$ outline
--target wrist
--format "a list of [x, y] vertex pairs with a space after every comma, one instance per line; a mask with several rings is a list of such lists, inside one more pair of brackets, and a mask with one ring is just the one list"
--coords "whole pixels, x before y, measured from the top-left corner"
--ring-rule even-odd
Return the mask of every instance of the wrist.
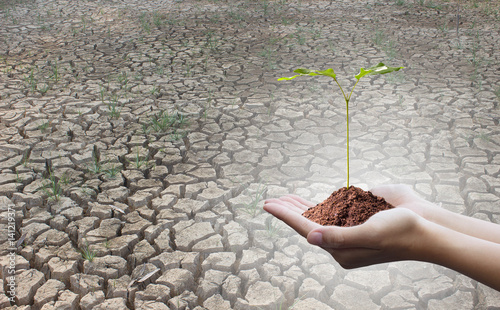
[[428, 249], [430, 244], [432, 244], [435, 233], [435, 224], [428, 219], [424, 216], [417, 218], [415, 226], [413, 230], [413, 242], [410, 242], [411, 246], [408, 250], [409, 257], [406, 259], [421, 261], [427, 261], [427, 263], [430, 259]]

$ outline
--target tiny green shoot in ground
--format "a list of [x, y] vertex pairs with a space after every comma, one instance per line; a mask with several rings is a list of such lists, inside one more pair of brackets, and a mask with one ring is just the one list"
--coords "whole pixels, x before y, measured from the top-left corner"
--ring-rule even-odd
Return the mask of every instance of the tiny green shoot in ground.
[[337, 79], [333, 69], [330, 68], [325, 70], [314, 70], [302, 68], [297, 69], [292, 72], [299, 74], [289, 77], [283, 77], [278, 79], [278, 81], [286, 81], [294, 79], [300, 76], [325, 76], [333, 78], [333, 79], [341, 91], [346, 104], [346, 125], [347, 147], [347, 188], [349, 188], [349, 120], [349, 103], [355, 88], [360, 79], [365, 76], [384, 74], [400, 70], [405, 67], [389, 67], [382, 63], [380, 63], [367, 69], [361, 67], [359, 74], [355, 75], [357, 81], [349, 93], [349, 94], [346, 93], [339, 83]]

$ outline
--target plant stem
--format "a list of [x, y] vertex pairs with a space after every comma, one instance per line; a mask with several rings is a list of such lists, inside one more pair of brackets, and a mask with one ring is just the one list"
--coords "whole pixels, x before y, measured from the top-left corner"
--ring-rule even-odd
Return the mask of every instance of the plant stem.
[[347, 148], [347, 188], [349, 188], [350, 184], [350, 169], [349, 142], [349, 102], [354, 90], [354, 89], [359, 81], [359, 78], [356, 82], [348, 96], [347, 97], [341, 85], [338, 82], [336, 78], [334, 78], [334, 80], [340, 89], [342, 93], [346, 103], [346, 128]]
[[349, 99], [346, 99], [346, 117], [347, 141], [347, 189], [349, 189], [349, 175], [350, 177], [349, 168], [349, 127]]

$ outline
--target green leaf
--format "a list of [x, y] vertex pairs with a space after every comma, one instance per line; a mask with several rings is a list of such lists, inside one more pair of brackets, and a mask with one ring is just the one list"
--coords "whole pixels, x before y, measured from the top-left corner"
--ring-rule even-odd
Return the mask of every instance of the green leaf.
[[318, 72], [318, 74], [331, 77], [334, 79], [336, 79], [336, 74], [335, 74], [333, 69], [330, 68], [325, 70], [320, 71], [316, 71]]
[[310, 74], [316, 70], [312, 70], [303, 68], [299, 68], [297, 69], [292, 72], [297, 73], [298, 73], [302, 75], [306, 75]]
[[297, 77], [302, 76], [301, 74], [299, 75], [297, 75], [289, 77], [282, 77], [277, 80], [279, 81], [286, 81], [295, 79]]
[[401, 69], [405, 67], [389, 67], [382, 63], [380, 63], [367, 69], [363, 68], [360, 69], [360, 73], [354, 77], [358, 80], [362, 77], [368, 75], [373, 75], [384, 74], [400, 70]]
[[316, 76], [321, 75], [331, 77], [335, 80], [336, 76], [333, 69], [319, 70], [314, 70], [302, 68], [297, 69], [292, 72], [296, 73], [300, 73], [299, 74], [294, 76], [288, 77], [283, 77], [278, 79], [278, 81], [289, 80], [295, 79], [296, 77], [303, 76]]

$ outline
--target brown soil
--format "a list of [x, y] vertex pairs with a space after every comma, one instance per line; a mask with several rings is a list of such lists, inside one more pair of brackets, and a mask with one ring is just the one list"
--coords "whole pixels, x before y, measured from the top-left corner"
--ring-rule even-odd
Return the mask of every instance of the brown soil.
[[303, 216], [321, 225], [328, 226], [339, 226], [348, 227], [358, 225], [363, 223], [376, 213], [388, 209], [395, 208], [384, 199], [374, 195], [369, 191], [365, 191], [357, 187], [351, 186], [348, 188], [344, 187], [334, 192], [324, 201], [304, 212]]

